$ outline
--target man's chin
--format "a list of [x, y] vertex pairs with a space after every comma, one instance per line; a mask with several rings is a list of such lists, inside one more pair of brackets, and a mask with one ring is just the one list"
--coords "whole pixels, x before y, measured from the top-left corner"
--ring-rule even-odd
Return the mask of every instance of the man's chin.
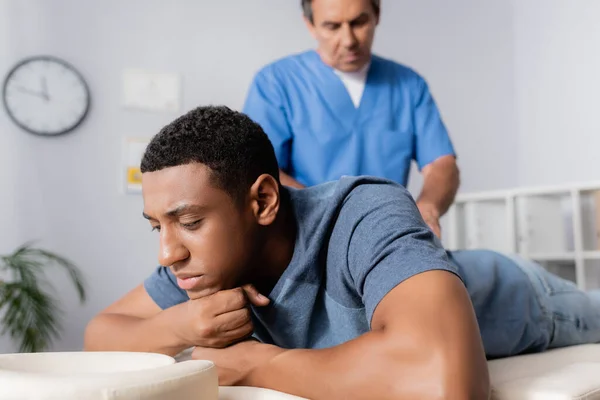
[[211, 287], [209, 288], [202, 288], [187, 290], [186, 292], [188, 296], [191, 300], [193, 300], [209, 296], [214, 294], [223, 289], [219, 287]]
[[243, 286], [240, 284], [219, 284], [221, 285], [202, 286], [204, 287], [194, 288], [186, 291], [188, 297], [192, 300], [212, 295], [220, 291], [234, 289], [232, 288]]
[[345, 61], [341, 63], [340, 64], [339, 70], [343, 72], [351, 73], [360, 71], [363, 67], [367, 64], [368, 60], [361, 59], [357, 59], [355, 60], [351, 60]]

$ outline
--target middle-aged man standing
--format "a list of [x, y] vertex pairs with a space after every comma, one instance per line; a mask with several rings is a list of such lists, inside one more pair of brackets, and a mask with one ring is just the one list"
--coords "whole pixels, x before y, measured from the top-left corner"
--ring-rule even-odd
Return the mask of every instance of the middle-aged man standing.
[[337, 179], [345, 175], [369, 175], [387, 178], [406, 186], [412, 160], [416, 162], [423, 175], [423, 188], [417, 199], [417, 205], [425, 221], [436, 234], [440, 235], [439, 219], [451, 205], [459, 186], [459, 174], [453, 146], [426, 81], [412, 69], [390, 60], [374, 55], [371, 51], [375, 30], [380, 18], [380, 0], [302, 0], [305, 24], [318, 44], [316, 49], [285, 57], [262, 68], [252, 82], [243, 111], [261, 125], [273, 143], [281, 170], [282, 184], [295, 187], [310, 186]]

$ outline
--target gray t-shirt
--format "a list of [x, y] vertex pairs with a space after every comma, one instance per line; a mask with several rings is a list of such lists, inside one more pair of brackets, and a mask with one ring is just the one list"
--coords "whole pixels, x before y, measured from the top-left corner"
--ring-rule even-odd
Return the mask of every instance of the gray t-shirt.
[[[269, 295], [271, 305], [261, 308], [253, 308], [254, 336], [264, 342], [287, 348], [324, 348], [343, 343], [369, 331], [374, 310], [386, 294], [403, 281], [417, 274], [432, 270], [446, 270], [459, 276], [468, 290], [477, 318], [487, 357], [507, 356], [529, 351], [540, 351], [547, 348], [552, 333], [544, 307], [540, 302], [548, 295], [535, 290], [540, 285], [535, 270], [541, 268], [526, 261], [487, 250], [470, 250], [447, 252], [423, 221], [413, 199], [406, 189], [390, 181], [369, 177], [345, 177], [340, 180], [301, 190], [287, 189], [297, 221], [297, 236], [292, 260]], [[188, 300], [186, 292], [180, 289], [169, 269], [160, 267], [144, 282], [147, 292], [161, 308], [165, 309]]]
[[[293, 210], [297, 220], [297, 236], [292, 260], [270, 294], [271, 305], [261, 308], [253, 308], [255, 335], [259, 340], [286, 348], [323, 348], [340, 344], [367, 332], [375, 309], [384, 296], [400, 283], [417, 274], [431, 270], [445, 270], [458, 274], [457, 266], [452, 263], [439, 241], [423, 221], [412, 197], [404, 187], [383, 179], [368, 177], [344, 177], [339, 180], [300, 190], [288, 189]], [[187, 294], [177, 286], [175, 278], [167, 268], [159, 267], [145, 282], [145, 288], [153, 300], [164, 309], [188, 300]]]

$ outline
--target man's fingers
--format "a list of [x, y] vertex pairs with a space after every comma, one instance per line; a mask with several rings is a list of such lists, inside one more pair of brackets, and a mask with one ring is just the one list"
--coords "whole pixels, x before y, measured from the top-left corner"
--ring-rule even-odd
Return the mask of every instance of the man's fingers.
[[226, 331], [228, 332], [219, 333], [219, 336], [208, 341], [204, 342], [206, 347], [217, 348], [222, 348], [227, 347], [249, 337], [253, 332], [253, 326], [251, 322], [248, 322], [232, 330]]
[[261, 294], [251, 285], [245, 285], [244, 287], [240, 287], [228, 290], [222, 290], [209, 296], [204, 297], [191, 301], [197, 301], [202, 302], [203, 307], [207, 307], [208, 312], [214, 317], [233, 311], [243, 309], [250, 303], [256, 306], [265, 306], [269, 304], [270, 300], [265, 296]]
[[218, 333], [223, 333], [234, 330], [248, 323], [251, 323], [251, 313], [248, 308], [244, 307], [244, 308], [232, 311], [227, 313], [221, 314], [215, 317], [215, 322], [217, 329]]
[[238, 342], [250, 336], [254, 331], [253, 325], [250, 322], [238, 328], [233, 330], [232, 330], [227, 333], [227, 337], [230, 341], [228, 345], [233, 343]]
[[257, 289], [252, 285], [249, 284], [242, 287], [251, 303], [256, 306], [265, 306], [270, 303], [270, 299], [267, 297], [259, 293]]
[[223, 314], [236, 310], [244, 309], [248, 303], [246, 292], [241, 287], [228, 290], [223, 290], [215, 293], [209, 301], [213, 302], [212, 306], [213, 310], [213, 315], [217, 316]]

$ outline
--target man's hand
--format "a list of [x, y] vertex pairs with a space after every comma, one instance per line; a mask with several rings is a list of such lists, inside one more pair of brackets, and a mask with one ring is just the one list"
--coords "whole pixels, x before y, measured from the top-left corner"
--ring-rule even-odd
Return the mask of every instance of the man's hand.
[[209, 360], [214, 362], [217, 368], [219, 377], [219, 385], [224, 386], [252, 386], [250, 380], [252, 372], [258, 367], [267, 363], [275, 357], [287, 351], [274, 345], [264, 344], [254, 340], [247, 340], [223, 349], [212, 349], [200, 347], [195, 348], [192, 354], [192, 359]]
[[269, 304], [269, 299], [261, 294], [250, 284], [243, 287], [220, 291], [208, 296], [191, 300], [181, 306], [182, 314], [179, 319], [184, 324], [176, 328], [176, 333], [182, 341], [190, 346], [199, 346], [211, 348], [223, 348], [248, 337], [253, 331], [253, 327], [249, 305], [251, 303], [256, 306], [265, 306]]
[[162, 353], [173, 356], [188, 348], [199, 345], [206, 347], [225, 347], [248, 337], [253, 330], [249, 307], [250, 303], [257, 307], [269, 305], [269, 299], [259, 294], [253, 286], [249, 285], [229, 290], [220, 291], [210, 295], [193, 299], [162, 310], [148, 294], [143, 284], [137, 287], [121, 299], [104, 310], [87, 325], [85, 339], [85, 349], [89, 351], [134, 351]]
[[437, 236], [441, 238], [441, 231], [439, 221], [440, 217], [445, 214], [453, 202], [460, 184], [459, 172], [454, 155], [446, 155], [439, 158], [422, 168], [423, 179], [423, 187], [418, 197], [416, 202], [423, 218], [427, 224]]
[[419, 210], [424, 221], [438, 238], [441, 238], [441, 228], [439, 220], [440, 218], [440, 214], [436, 207], [432, 205], [424, 203], [417, 203]]

